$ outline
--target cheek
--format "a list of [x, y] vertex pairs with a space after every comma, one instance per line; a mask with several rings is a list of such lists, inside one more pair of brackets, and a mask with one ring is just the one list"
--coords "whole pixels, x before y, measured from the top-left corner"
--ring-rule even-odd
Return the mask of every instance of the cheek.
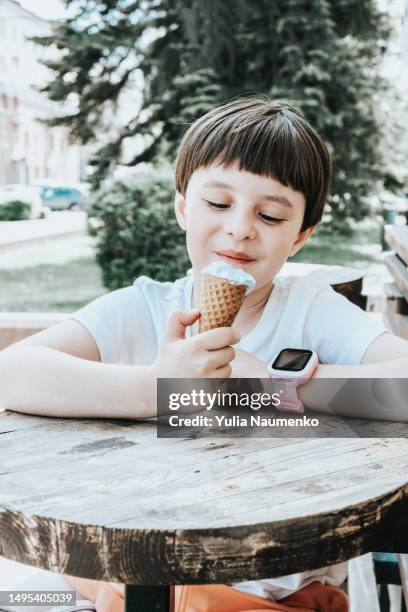
[[291, 227], [287, 225], [285, 226], [282, 225], [271, 228], [271, 227], [265, 228], [269, 231], [265, 231], [263, 237], [265, 244], [266, 244], [273, 248], [274, 251], [282, 252], [291, 248], [297, 236], [296, 228]]
[[297, 232], [290, 228], [281, 229], [277, 228], [273, 228], [272, 231], [264, 235], [264, 252], [265, 256], [264, 260], [264, 264], [268, 270], [268, 275], [270, 271], [270, 266], [272, 266], [275, 274], [280, 269], [290, 255], [292, 248], [297, 236]]
[[195, 237], [195, 239], [199, 241], [204, 239], [218, 229], [219, 224], [212, 214], [203, 206], [198, 204], [191, 207], [187, 210], [186, 217], [187, 227], [191, 235]]
[[301, 222], [291, 222], [286, 225], [282, 230], [281, 234], [282, 242], [285, 245], [287, 249], [291, 249], [294, 243], [297, 239], [301, 228]]

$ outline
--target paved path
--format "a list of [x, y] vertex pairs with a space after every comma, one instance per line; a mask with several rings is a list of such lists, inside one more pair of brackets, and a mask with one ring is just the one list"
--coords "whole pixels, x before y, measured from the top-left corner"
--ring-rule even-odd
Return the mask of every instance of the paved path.
[[0, 276], [2, 270], [15, 270], [44, 265], [64, 265], [69, 262], [78, 259], [91, 258], [95, 256], [95, 239], [84, 232], [74, 233], [65, 235], [53, 236], [36, 240], [30, 240], [12, 244], [0, 246]]
[[51, 212], [47, 219], [39, 219], [22, 221], [6, 222], [0, 222], [0, 248], [3, 247], [30, 241], [42, 240], [46, 238], [81, 232], [86, 231], [86, 215], [83, 211], [77, 212], [61, 211], [59, 212]]

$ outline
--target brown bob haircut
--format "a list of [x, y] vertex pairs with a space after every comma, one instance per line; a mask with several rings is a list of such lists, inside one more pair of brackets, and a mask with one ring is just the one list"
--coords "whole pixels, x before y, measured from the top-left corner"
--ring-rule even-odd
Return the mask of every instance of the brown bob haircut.
[[325, 203], [329, 194], [332, 171], [331, 158], [327, 147], [321, 136], [311, 127], [298, 110], [285, 101], [256, 96], [235, 99], [213, 109], [190, 125], [180, 144], [176, 161], [175, 176], [176, 188], [179, 193], [185, 195], [188, 183], [195, 170], [215, 164], [228, 167], [238, 162], [240, 170], [264, 176], [268, 176], [303, 194], [306, 202], [302, 231], [316, 224], [321, 220]]

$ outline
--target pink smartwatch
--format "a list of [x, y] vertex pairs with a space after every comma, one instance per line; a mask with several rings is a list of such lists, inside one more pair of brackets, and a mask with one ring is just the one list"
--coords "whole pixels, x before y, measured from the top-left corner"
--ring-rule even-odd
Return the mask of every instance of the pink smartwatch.
[[279, 411], [286, 412], [304, 413], [304, 407], [297, 393], [297, 386], [304, 384], [311, 378], [318, 364], [318, 359], [317, 354], [312, 350], [287, 348], [280, 351], [275, 360], [268, 365], [268, 373], [270, 378], [275, 379], [279, 379], [279, 388], [281, 399], [281, 404], [275, 408]]

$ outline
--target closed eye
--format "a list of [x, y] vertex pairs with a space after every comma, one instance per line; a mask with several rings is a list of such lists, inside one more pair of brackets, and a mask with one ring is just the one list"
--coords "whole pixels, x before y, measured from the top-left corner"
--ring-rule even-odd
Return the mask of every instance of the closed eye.
[[286, 219], [272, 217], [261, 213], [259, 213], [260, 218], [261, 218], [268, 223], [278, 223], [283, 221]]
[[218, 209], [224, 209], [229, 207], [229, 204], [217, 203], [205, 200], [209, 206]]
[[[285, 219], [280, 218], [276, 218], [271, 216], [260, 213], [259, 212], [259, 217], [266, 222], [271, 224], [274, 223], [278, 223], [284, 221]], [[209, 205], [209, 207], [213, 208], [217, 210], [222, 210], [226, 209], [230, 207], [230, 204], [219, 203], [213, 202], [207, 200], [203, 200]]]

